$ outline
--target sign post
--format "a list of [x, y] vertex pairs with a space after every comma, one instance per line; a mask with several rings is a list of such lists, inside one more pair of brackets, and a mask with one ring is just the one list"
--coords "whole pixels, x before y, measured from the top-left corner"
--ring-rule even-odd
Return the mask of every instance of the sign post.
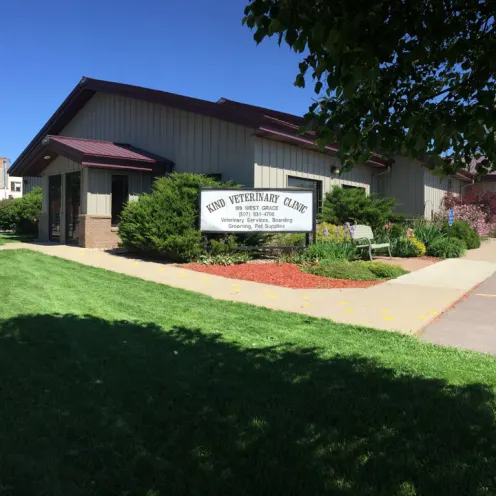
[[200, 192], [200, 230], [205, 233], [276, 233], [280, 232], [289, 233], [312, 233], [314, 243], [316, 234], [316, 204], [315, 191], [311, 189], [287, 189], [255, 188], [240, 189], [226, 188], [202, 188]]
[[448, 224], [450, 228], [453, 224], [454, 220], [454, 210], [450, 208], [449, 213]]

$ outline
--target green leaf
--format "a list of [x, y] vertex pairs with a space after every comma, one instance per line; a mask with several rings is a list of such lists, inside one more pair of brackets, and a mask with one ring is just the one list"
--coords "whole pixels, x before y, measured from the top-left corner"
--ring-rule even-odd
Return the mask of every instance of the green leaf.
[[313, 41], [317, 43], [321, 43], [324, 39], [324, 38], [326, 31], [326, 26], [325, 24], [321, 22], [317, 22], [314, 26], [312, 30], [312, 37]]
[[290, 46], [288, 47], [293, 47], [293, 46], [296, 41], [298, 37], [298, 34], [296, 30], [292, 29], [288, 29], [286, 32], [285, 39], [286, 43]]
[[259, 27], [253, 36], [255, 41], [257, 42], [257, 44], [261, 43], [261, 42], [267, 34], [265, 29], [263, 27]]
[[282, 24], [277, 19], [273, 19], [270, 23], [268, 29], [268, 36], [272, 36], [273, 34], [278, 32], [282, 30], [283, 28]]
[[315, 85], [314, 92], [315, 90], [315, 93], [319, 94], [323, 86], [323, 83], [320, 81], [318, 81]]
[[245, 17], [244, 17], [242, 21], [243, 26], [245, 23], [251, 30], [255, 25], [255, 18], [253, 15], [249, 15]]
[[339, 39], [339, 33], [340, 32], [335, 29], [331, 29], [328, 37], [326, 42], [326, 46], [329, 51], [333, 51], [335, 45]]
[[305, 86], [305, 80], [303, 75], [302, 74], [298, 74], [296, 77], [294, 84], [294, 86], [302, 88], [306, 87]]

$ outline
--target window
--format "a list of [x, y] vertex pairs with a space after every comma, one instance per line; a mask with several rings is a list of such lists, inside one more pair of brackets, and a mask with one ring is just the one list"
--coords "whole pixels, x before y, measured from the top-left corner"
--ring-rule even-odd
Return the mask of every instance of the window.
[[288, 176], [287, 181], [287, 186], [291, 188], [307, 188], [315, 189], [317, 201], [317, 210], [320, 212], [322, 208], [322, 181], [317, 180], [313, 180], [292, 176]]
[[118, 222], [121, 213], [125, 204], [128, 200], [129, 193], [128, 182], [128, 176], [122, 175], [112, 175], [111, 205], [111, 222], [112, 226], [116, 226]]
[[10, 187], [11, 191], [14, 192], [21, 192], [21, 182], [11, 182]]

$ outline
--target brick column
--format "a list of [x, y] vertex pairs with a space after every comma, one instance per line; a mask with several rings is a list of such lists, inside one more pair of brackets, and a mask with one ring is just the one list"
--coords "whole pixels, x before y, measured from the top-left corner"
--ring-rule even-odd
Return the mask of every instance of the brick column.
[[84, 214], [80, 216], [80, 246], [87, 248], [92, 248], [109, 249], [118, 247], [120, 239], [116, 230], [111, 227], [111, 216]]

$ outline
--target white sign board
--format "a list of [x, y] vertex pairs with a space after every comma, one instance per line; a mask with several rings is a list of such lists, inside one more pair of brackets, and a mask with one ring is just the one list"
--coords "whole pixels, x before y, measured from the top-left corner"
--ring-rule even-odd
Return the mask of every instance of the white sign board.
[[314, 209], [314, 191], [307, 189], [202, 189], [200, 195], [200, 230], [206, 232], [302, 232], [312, 232], [315, 214]]

